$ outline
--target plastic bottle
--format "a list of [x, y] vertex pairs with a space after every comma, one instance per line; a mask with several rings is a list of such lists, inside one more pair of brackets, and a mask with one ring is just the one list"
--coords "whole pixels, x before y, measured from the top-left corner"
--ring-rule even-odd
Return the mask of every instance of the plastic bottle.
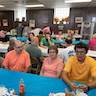
[[21, 79], [20, 82], [19, 88], [20, 96], [24, 96], [25, 88], [23, 79]]
[[65, 90], [65, 96], [70, 96], [69, 91], [66, 87]]
[[75, 93], [73, 92], [69, 92], [69, 91], [66, 87], [65, 89], [65, 96], [75, 96]]

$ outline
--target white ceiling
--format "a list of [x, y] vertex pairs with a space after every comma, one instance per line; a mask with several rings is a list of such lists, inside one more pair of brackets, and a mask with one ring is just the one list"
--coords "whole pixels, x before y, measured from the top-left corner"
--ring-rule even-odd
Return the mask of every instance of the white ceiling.
[[96, 0], [92, 0], [92, 2], [84, 3], [85, 2], [81, 3], [70, 4], [66, 4], [65, 5], [64, 0], [38, 0], [40, 1], [46, 5], [46, 7], [54, 8], [55, 7], [96, 7]]
[[0, 4], [4, 5], [5, 7], [4, 8], [0, 8], [1, 10], [12, 9], [16, 8], [17, 6], [21, 6], [22, 5], [23, 6], [27, 4], [36, 4], [43, 3], [45, 6], [45, 8], [54, 8], [59, 7], [57, 8], [64, 7], [96, 7], [96, 0], [92, 0], [92, 2], [88, 3], [82, 3], [68, 4], [64, 4], [64, 0], [0, 0]]

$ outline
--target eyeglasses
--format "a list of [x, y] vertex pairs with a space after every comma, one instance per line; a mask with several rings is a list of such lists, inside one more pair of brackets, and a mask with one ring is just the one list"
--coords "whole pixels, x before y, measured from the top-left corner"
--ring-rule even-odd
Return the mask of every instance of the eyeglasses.
[[16, 49], [19, 49], [23, 47], [24, 46], [15, 46]]
[[79, 55], [85, 55], [87, 53], [84, 51], [76, 51], [76, 54]]
[[54, 51], [49, 51], [49, 53], [57, 53]]

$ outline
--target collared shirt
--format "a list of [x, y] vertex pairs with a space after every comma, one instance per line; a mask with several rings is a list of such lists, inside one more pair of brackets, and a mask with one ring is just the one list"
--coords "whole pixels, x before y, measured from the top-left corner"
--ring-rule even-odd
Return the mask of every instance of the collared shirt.
[[89, 81], [91, 77], [96, 77], [96, 62], [93, 58], [86, 56], [85, 60], [82, 64], [78, 61], [76, 56], [71, 56], [65, 65], [64, 70], [64, 71], [69, 73], [69, 79], [74, 81], [83, 82], [88, 82]]
[[16, 71], [27, 72], [28, 71], [28, 67], [31, 65], [30, 62], [30, 58], [28, 53], [24, 50], [23, 50], [21, 54], [18, 55], [18, 53], [17, 55], [15, 50], [13, 50], [7, 53], [5, 58], [3, 64], [5, 67], [5, 68]]

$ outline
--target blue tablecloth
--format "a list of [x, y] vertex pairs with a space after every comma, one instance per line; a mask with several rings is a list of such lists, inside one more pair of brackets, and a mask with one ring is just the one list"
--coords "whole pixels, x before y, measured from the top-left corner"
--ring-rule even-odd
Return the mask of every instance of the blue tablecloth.
[[[67, 86], [68, 89], [68, 86], [60, 79], [45, 77], [40, 76], [36, 75], [30, 74], [19, 72], [11, 71], [3, 69], [0, 69], [0, 83], [1, 85], [5, 85], [7, 88], [11, 88], [15, 89], [18, 94], [19, 90], [19, 85], [20, 79], [23, 79], [24, 80], [25, 88], [25, 96], [49, 96], [47, 95], [51, 92], [57, 93], [60, 92], [64, 92], [64, 90]], [[92, 89], [94, 90], [89, 91], [88, 96], [96, 96], [96, 89]]]
[[[79, 42], [83, 42], [84, 44], [88, 44], [89, 40], [72, 40], [72, 44], [78, 44]], [[57, 40], [56, 39], [55, 44], [65, 44], [65, 40]]]
[[79, 42], [83, 42], [84, 44], [88, 44], [89, 40], [74, 40], [73, 39], [72, 44], [78, 44]]
[[29, 74], [25, 73], [10, 71], [8, 70], [0, 69], [0, 84], [3, 85], [4, 85], [8, 88], [14, 88], [18, 94], [19, 88], [19, 84], [21, 77], [24, 81], [25, 87], [25, 96], [49, 96], [47, 95], [51, 92], [57, 93], [58, 92], [64, 92], [64, 88], [67, 87], [63, 85], [65, 84], [61, 81], [63, 80], [52, 78], [44, 77], [36, 75]]
[[26, 42], [28, 39], [29, 38], [23, 37], [17, 37], [16, 39], [22, 42]]

